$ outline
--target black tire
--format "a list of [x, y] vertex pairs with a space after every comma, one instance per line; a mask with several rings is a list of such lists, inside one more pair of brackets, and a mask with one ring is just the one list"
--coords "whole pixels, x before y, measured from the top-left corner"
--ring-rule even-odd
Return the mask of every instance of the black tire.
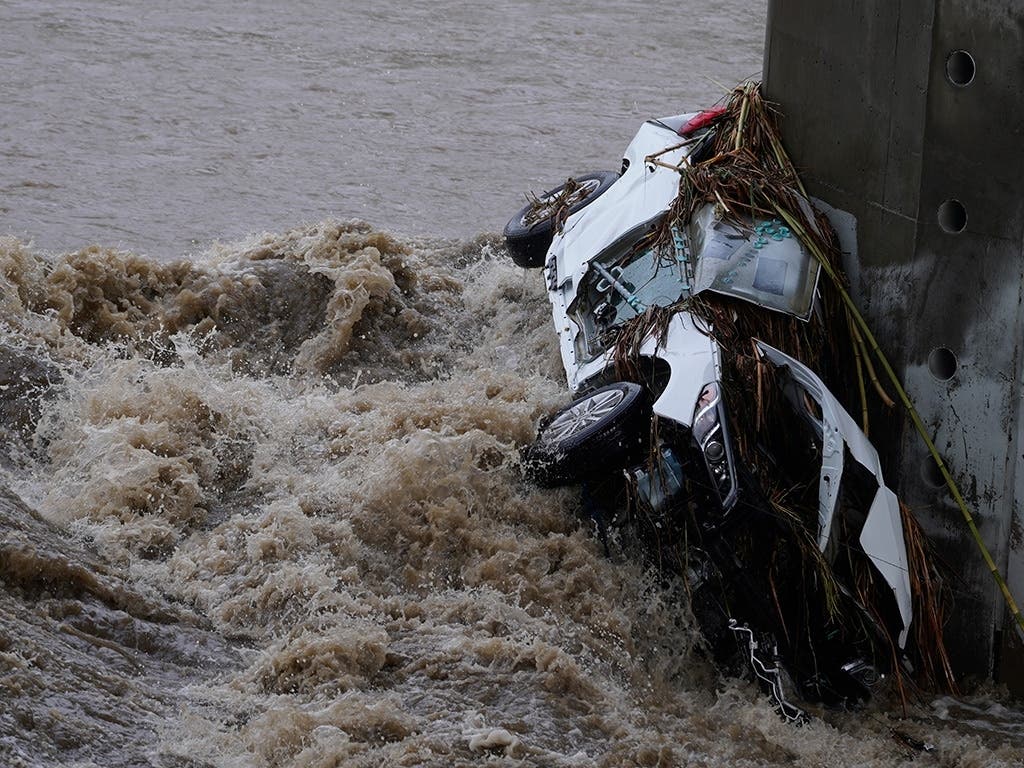
[[551, 487], [607, 475], [626, 466], [640, 456], [645, 447], [648, 430], [644, 429], [645, 401], [643, 387], [632, 382], [617, 382], [596, 390], [576, 400], [555, 414], [540, 427], [536, 440], [524, 453], [526, 476], [538, 485]]
[[[538, 268], [544, 265], [547, 251], [553, 239], [558, 221], [584, 208], [600, 196], [620, 177], [618, 173], [607, 171], [597, 171], [570, 178], [566, 183], [544, 193], [518, 211], [505, 226], [504, 233], [506, 245], [515, 264], [525, 268]], [[559, 199], [570, 185], [582, 185], [564, 199]]]

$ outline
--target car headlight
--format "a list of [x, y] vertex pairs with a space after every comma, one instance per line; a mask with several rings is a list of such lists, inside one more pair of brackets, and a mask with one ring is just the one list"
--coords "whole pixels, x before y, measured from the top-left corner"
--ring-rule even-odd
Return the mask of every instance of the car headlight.
[[728, 435], [726, 414], [721, 395], [721, 388], [719, 382], [711, 382], [704, 386], [695, 406], [692, 427], [692, 434], [703, 457], [713, 485], [724, 511], [729, 512], [735, 504], [738, 496], [738, 489], [732, 449]]

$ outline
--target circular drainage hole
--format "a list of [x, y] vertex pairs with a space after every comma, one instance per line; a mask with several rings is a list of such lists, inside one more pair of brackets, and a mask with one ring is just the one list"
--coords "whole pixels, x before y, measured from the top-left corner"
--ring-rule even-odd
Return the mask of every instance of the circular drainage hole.
[[938, 207], [938, 222], [940, 226], [945, 232], [954, 234], [962, 232], [966, 228], [967, 222], [967, 213], [963, 204], [959, 200], [952, 199], [944, 202]]
[[922, 478], [927, 485], [934, 489], [945, 487], [946, 483], [941, 471], [934, 459], [931, 455], [927, 455], [924, 460], [921, 466], [921, 474]]
[[928, 358], [928, 368], [932, 375], [939, 381], [947, 381], [953, 378], [956, 373], [958, 365], [958, 361], [956, 356], [948, 347], [937, 347], [930, 351]]
[[947, 57], [946, 64], [946, 71], [947, 77], [952, 84], [959, 87], [964, 87], [970, 84], [974, 79], [976, 72], [976, 66], [975, 61], [971, 54], [964, 50], [955, 50]]

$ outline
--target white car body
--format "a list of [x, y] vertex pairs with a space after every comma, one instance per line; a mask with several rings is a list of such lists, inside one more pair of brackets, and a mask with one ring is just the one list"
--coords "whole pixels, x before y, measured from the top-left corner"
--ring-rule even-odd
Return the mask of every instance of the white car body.
[[[699, 142], [685, 139], [677, 131], [697, 112], [645, 122], [625, 151], [622, 175], [603, 194], [567, 218], [548, 250], [544, 270], [568, 385], [576, 394], [601, 378], [613, 363], [611, 349], [596, 348], [573, 306], [581, 301], [580, 289], [597, 278], [595, 263], [611, 251], [618, 255], [670, 209], [679, 191], [680, 167]], [[763, 344], [760, 353], [774, 365], [787, 366], [798, 385], [820, 405], [823, 414], [816, 427], [823, 444], [819, 505], [819, 546], [824, 553], [828, 549], [845, 449], [874, 475], [880, 487], [859, 538], [864, 549], [893, 592], [903, 624], [898, 642], [903, 647], [912, 618], [911, 594], [901, 517], [897, 498], [885, 484], [875, 448], [817, 376], [799, 362]], [[653, 405], [654, 413], [692, 429], [696, 404], [707, 384], [722, 380], [720, 350], [711, 333], [691, 314], [682, 309], [673, 316], [662, 343], [650, 335], [640, 346], [641, 355], [661, 358], [672, 371], [667, 385]], [[802, 307], [789, 313], [806, 318], [816, 290], [817, 264], [790, 235], [763, 237], [759, 226], [753, 234], [732, 229], [727, 257], [753, 275], [759, 260], [783, 263], [787, 284], [776, 292]], [[754, 289], [734, 293], [726, 284], [737, 270], [701, 273], [702, 262], [721, 217], [708, 205], [689, 223], [689, 250], [678, 273], [662, 277], [642, 303], [669, 306], [686, 296], [708, 288], [755, 301], [773, 311], [782, 307], [757, 301]]]
[[[605, 370], [611, 362], [610, 352], [591, 360], [582, 359], [578, 353], [577, 339], [582, 330], [579, 324], [569, 316], [568, 309], [577, 296], [577, 290], [590, 267], [591, 260], [627, 233], [640, 227], [666, 212], [679, 192], [679, 173], [674, 169], [645, 162], [647, 158], [675, 145], [680, 147], [657, 157], [665, 164], [679, 165], [692, 149], [692, 141], [684, 145], [672, 125], [681, 124], [694, 115], [645, 122], [626, 150], [624, 157], [625, 170], [617, 182], [593, 202], [567, 219], [561, 232], [554, 237], [545, 267], [554, 323], [560, 337], [560, 350], [569, 385], [573, 392], [577, 392], [591, 379]], [[692, 366], [708, 372], [717, 372], [717, 345], [691, 327], [684, 330], [673, 327], [673, 343], [664, 345], [678, 350], [673, 356], [678, 364], [683, 358], [703, 358], [703, 364], [679, 366], [679, 375], [685, 375]], [[695, 403], [703, 385], [717, 376], [697, 381], [698, 375], [691, 375], [687, 388], [694, 396], [688, 402]], [[689, 426], [692, 416], [692, 405], [689, 413], [663, 414]], [[676, 384], [677, 395], [684, 395], [682, 384]]]

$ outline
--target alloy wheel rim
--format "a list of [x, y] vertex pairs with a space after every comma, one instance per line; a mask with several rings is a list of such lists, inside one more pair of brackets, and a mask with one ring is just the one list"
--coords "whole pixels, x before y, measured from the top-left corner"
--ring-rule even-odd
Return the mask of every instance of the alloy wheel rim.
[[545, 429], [543, 435], [543, 442], [550, 444], [559, 442], [577, 434], [606, 418], [623, 401], [625, 394], [622, 390], [614, 389], [598, 393], [575, 404], [555, 418]]

